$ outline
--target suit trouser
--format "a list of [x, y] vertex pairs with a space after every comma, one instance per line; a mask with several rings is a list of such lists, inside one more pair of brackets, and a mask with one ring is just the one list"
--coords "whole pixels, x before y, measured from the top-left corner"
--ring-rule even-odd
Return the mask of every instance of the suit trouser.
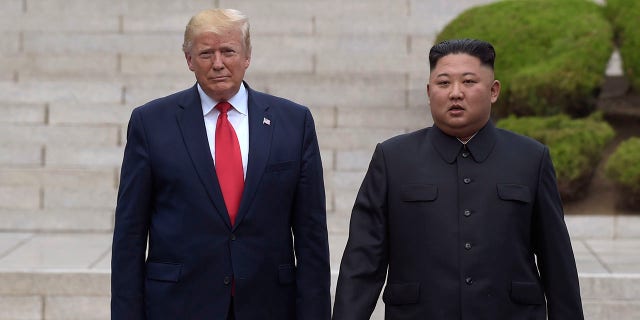
[[231, 297], [229, 308], [227, 319], [228, 320], [235, 320], [235, 317], [233, 305], [233, 297]]

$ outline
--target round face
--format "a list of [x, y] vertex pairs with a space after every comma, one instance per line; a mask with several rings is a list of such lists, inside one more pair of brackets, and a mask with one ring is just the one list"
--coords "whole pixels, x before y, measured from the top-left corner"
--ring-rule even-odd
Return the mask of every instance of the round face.
[[250, 54], [243, 45], [243, 40], [241, 30], [227, 30], [218, 35], [211, 32], [202, 32], [196, 35], [193, 39], [191, 47], [188, 52], [184, 52], [190, 70], [194, 72], [197, 81], [208, 96], [217, 101], [227, 100], [234, 96], [238, 91], [243, 80], [246, 69], [249, 67], [250, 59]]
[[447, 134], [462, 139], [467, 139], [483, 127], [490, 120], [491, 106], [497, 99], [500, 91], [500, 82], [495, 80], [493, 70], [488, 66], [482, 65], [480, 59], [467, 54], [450, 54], [441, 58], [431, 72], [427, 87], [427, 91], [433, 120], [436, 126]]

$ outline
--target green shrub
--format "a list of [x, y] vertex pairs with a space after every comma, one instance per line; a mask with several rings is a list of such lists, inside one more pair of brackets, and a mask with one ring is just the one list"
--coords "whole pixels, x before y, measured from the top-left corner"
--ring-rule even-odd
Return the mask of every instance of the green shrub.
[[629, 80], [634, 90], [640, 92], [640, 1], [636, 0], [607, 0], [606, 11], [609, 18], [613, 23], [617, 41], [619, 45], [625, 75]]
[[519, 117], [511, 116], [498, 121], [496, 126], [534, 138], [549, 147], [550, 153], [556, 172], [559, 190], [562, 197], [566, 201], [580, 199], [584, 194], [585, 188], [590, 182], [598, 162], [601, 160], [602, 152], [607, 143], [616, 135], [610, 125], [602, 119], [601, 113], [595, 113], [588, 117], [580, 119], [572, 119], [566, 115], [559, 115], [548, 117]]
[[474, 38], [489, 41], [494, 45], [497, 55], [495, 68], [496, 76], [502, 83], [501, 95], [493, 109], [494, 116], [500, 118], [511, 114], [519, 116], [533, 115], [544, 116], [566, 113], [575, 116], [585, 116], [595, 110], [595, 102], [604, 78], [605, 69], [613, 49], [613, 31], [600, 6], [588, 0], [562, 0], [512, 1], [499, 2], [469, 9], [448, 24], [437, 37], [436, 42], [454, 38]]
[[633, 137], [621, 143], [607, 161], [605, 168], [605, 172], [608, 177], [614, 181], [621, 191], [620, 203], [626, 208], [640, 210], [640, 137]]

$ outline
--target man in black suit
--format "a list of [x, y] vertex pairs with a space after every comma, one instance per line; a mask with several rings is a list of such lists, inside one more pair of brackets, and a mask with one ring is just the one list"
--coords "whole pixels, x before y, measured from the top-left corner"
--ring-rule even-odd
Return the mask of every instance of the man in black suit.
[[313, 119], [308, 108], [287, 100], [252, 90], [243, 80], [251, 55], [248, 18], [237, 10], [217, 9], [200, 12], [192, 18], [186, 28], [183, 49], [189, 69], [194, 72], [197, 83], [191, 88], [148, 103], [132, 111], [122, 167], [113, 241], [111, 318], [115, 320], [170, 319], [192, 320], [211, 319], [276, 319], [280, 320], [309, 319], [330, 320], [330, 274], [324, 188], [321, 159]]
[[441, 42], [432, 48], [429, 55], [431, 73], [427, 87], [434, 126], [387, 140], [377, 146], [353, 208], [348, 241], [341, 263], [334, 308], [334, 320], [369, 319], [385, 281], [383, 297], [386, 319], [445, 320], [517, 320], [577, 320], [583, 317], [576, 266], [557, 188], [555, 174], [547, 147], [529, 138], [496, 128], [490, 120], [491, 106], [498, 98], [501, 83], [493, 77], [495, 50], [488, 42], [467, 39]]

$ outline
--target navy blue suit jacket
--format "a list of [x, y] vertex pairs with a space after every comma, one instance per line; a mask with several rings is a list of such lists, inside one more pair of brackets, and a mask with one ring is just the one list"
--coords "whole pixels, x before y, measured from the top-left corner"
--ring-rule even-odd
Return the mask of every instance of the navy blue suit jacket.
[[554, 170], [547, 147], [532, 139], [499, 129], [488, 123], [465, 147], [455, 138], [445, 134], [435, 126], [390, 139], [377, 146], [353, 208], [348, 242], [342, 259], [335, 300], [334, 320], [368, 320], [386, 280], [383, 296], [386, 319], [423, 320], [521, 320], [570, 320], [583, 320], [583, 315], [576, 266], [557, 188]]
[[312, 116], [307, 108], [287, 100], [248, 89], [249, 157], [243, 195], [236, 221], [232, 228], [216, 176], [214, 164], [207, 140], [199, 94], [195, 87], [148, 103], [133, 110], [129, 124], [119, 187], [112, 253], [112, 319], [226, 319], [233, 288], [236, 319], [328, 319], [330, 315], [330, 273], [324, 189], [321, 160]]

